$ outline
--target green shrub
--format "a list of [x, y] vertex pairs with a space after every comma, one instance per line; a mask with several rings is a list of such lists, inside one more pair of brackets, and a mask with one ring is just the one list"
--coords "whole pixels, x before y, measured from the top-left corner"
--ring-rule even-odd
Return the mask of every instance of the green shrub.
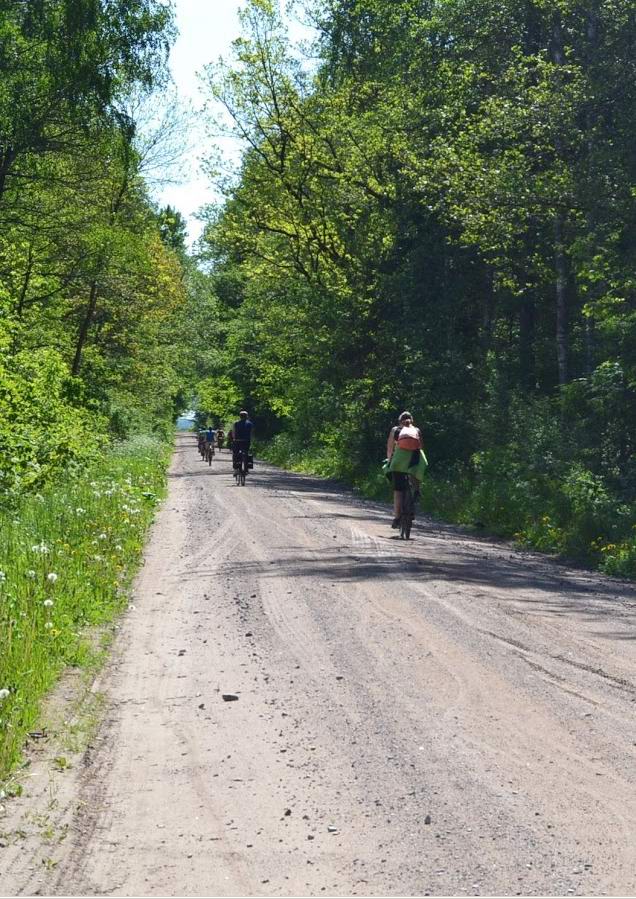
[[15, 354], [9, 363], [8, 357], [0, 356], [0, 499], [15, 498], [29, 491], [39, 488], [57, 476], [69, 463], [85, 461], [105, 443], [105, 421], [95, 413], [73, 403], [73, 380], [69, 378], [67, 366], [58, 353], [48, 348]]
[[600, 569], [610, 575], [636, 579], [636, 533], [632, 536], [616, 544], [612, 543], [601, 544], [597, 547], [601, 557]]

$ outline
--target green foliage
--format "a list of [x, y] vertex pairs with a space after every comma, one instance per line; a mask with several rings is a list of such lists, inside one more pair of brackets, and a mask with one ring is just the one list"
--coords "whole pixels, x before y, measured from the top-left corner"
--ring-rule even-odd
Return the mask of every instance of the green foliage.
[[[0, 439], [0, 775], [14, 762], [25, 735], [36, 716], [38, 701], [64, 665], [81, 663], [89, 654], [85, 637], [90, 627], [109, 621], [125, 601], [128, 581], [140, 555], [145, 531], [163, 484], [168, 442], [193, 380], [190, 365], [193, 302], [201, 297], [184, 246], [184, 222], [175, 210], [157, 211], [143, 182], [149, 154], [137, 121], [150, 92], [164, 84], [166, 58], [173, 33], [171, 4], [162, 0], [0, 0]], [[162, 132], [153, 139], [152, 150], [161, 157]]]
[[35, 723], [39, 701], [64, 666], [79, 664], [89, 656], [91, 628], [108, 622], [126, 605], [130, 580], [138, 564], [148, 525], [164, 489], [169, 447], [155, 440], [137, 439], [117, 446], [89, 464], [76, 465], [59, 485], [44, 487], [41, 493], [24, 496], [12, 510], [0, 511], [0, 529], [3, 536], [0, 552], [0, 777], [17, 761], [25, 736]]
[[628, 546], [636, 492], [636, 371], [634, 201], [634, 97], [633, 11], [627, 1], [488, 5], [481, 0], [455, 0], [429, 5], [409, 0], [318, 0], [312, 7], [320, 27], [317, 65], [305, 66], [289, 43], [275, 3], [248, 3], [233, 61], [208, 69], [209, 93], [225, 110], [245, 148], [241, 171], [226, 187], [225, 204], [211, 213], [203, 242], [209, 289], [216, 294], [214, 350], [201, 366], [200, 378], [226, 376], [257, 412], [258, 434], [274, 438], [267, 448], [270, 458], [319, 473], [340, 476], [377, 492], [377, 467], [395, 415], [407, 406], [423, 429], [432, 467], [426, 490], [428, 506], [456, 520], [481, 525], [547, 550], [570, 553], [609, 566], [598, 545]]
[[[171, 8], [159, 0], [115, 0], [111, 3], [77, 0], [54, 3], [4, 3], [0, 1], [0, 44], [4, 58], [0, 97], [0, 504], [58, 479], [69, 465], [83, 461], [102, 449], [109, 439], [143, 431], [169, 431], [184, 382], [180, 325], [185, 301], [179, 222], [174, 214], [158, 216], [147, 196], [143, 178], [144, 155], [137, 138], [131, 96], [161, 83], [171, 29]], [[162, 241], [161, 224], [171, 227], [171, 240]]]
[[84, 462], [99, 450], [104, 441], [102, 419], [90, 410], [76, 406], [71, 399], [73, 385], [66, 365], [54, 350], [41, 349], [37, 351], [18, 353], [9, 357], [6, 352], [0, 356], [0, 457], [3, 461], [0, 473], [0, 497], [15, 499], [25, 492], [40, 487], [57, 476], [73, 463]]
[[219, 375], [205, 379], [199, 382], [197, 387], [198, 395], [198, 407], [204, 417], [211, 420], [224, 422], [236, 415], [241, 401], [241, 396], [236, 385], [228, 376]]

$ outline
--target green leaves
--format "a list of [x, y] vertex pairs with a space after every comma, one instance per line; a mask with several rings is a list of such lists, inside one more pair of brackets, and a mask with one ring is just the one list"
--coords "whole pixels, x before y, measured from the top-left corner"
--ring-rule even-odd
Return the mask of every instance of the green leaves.
[[[474, 508], [485, 509], [493, 489], [497, 496], [496, 520], [507, 533], [546, 503], [549, 523], [534, 530], [536, 541], [558, 539], [561, 548], [589, 543], [585, 524], [557, 480], [579, 466], [618, 509], [621, 495], [634, 501], [636, 343], [633, 164], [634, 98], [633, 10], [628, 0], [517, 2], [382, 0], [316, 0], [318, 62], [302, 65], [273, 4], [249, 3], [233, 61], [208, 71], [211, 96], [220, 104], [245, 150], [240, 171], [225, 186], [225, 203], [210, 219], [205, 236], [210, 288], [219, 300], [212, 317], [221, 326], [206, 366], [212, 380], [223, 373], [260, 411], [259, 434], [281, 432], [275, 444], [295, 459], [320, 460], [320, 469], [354, 475], [372, 466], [395, 411], [411, 406], [424, 430], [433, 465], [447, 466], [472, 483]], [[515, 468], [508, 483], [494, 472], [498, 465]], [[523, 423], [534, 436], [532, 447], [524, 437]]]

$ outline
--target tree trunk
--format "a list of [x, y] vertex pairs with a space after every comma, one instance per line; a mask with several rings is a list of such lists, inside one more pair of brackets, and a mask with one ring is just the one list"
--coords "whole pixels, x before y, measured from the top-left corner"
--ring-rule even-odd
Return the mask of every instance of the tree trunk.
[[[598, 243], [596, 235], [597, 222], [596, 203], [599, 198], [595, 189], [596, 185], [595, 171], [597, 111], [594, 100], [589, 99], [585, 116], [587, 144], [587, 194], [588, 210], [586, 215], [590, 252], [598, 252]], [[598, 50], [598, 10], [593, 3], [588, 11], [587, 26], [587, 35], [588, 43], [586, 56], [588, 69], [594, 64]], [[585, 322], [585, 368], [586, 376], [590, 376], [595, 368], [596, 346], [595, 321], [588, 315]], [[595, 281], [590, 288], [590, 298], [592, 305], [604, 291], [606, 283]]]
[[6, 186], [6, 179], [12, 165], [16, 157], [16, 153], [13, 147], [5, 147], [0, 152], [0, 205], [1, 205]]
[[521, 304], [519, 312], [519, 353], [520, 381], [526, 391], [531, 391], [535, 388], [536, 379], [534, 359], [535, 313], [535, 301], [533, 295], [527, 294], [521, 298]]
[[596, 337], [595, 324], [593, 319], [587, 316], [585, 326], [585, 369], [587, 377], [591, 376], [595, 369], [596, 365]]
[[[557, 210], [554, 221], [554, 258], [556, 281], [556, 344], [559, 387], [564, 385], [569, 381], [568, 358], [568, 319], [567, 280], [568, 272], [564, 244], [564, 215]], [[565, 62], [562, 28], [560, 15], [557, 11], [552, 27], [551, 54], [553, 63], [558, 66], [563, 66]], [[563, 154], [562, 141], [558, 133], [555, 137], [555, 147], [558, 157], [562, 158]]]
[[21, 318], [24, 310], [24, 305], [26, 298], [34, 265], [33, 250], [33, 244], [30, 243], [29, 248], [27, 266], [22, 286], [19, 297], [16, 311], [18, 318]]
[[[82, 354], [95, 313], [97, 305], [98, 293], [97, 275], [91, 283], [87, 309], [79, 331], [73, 363], [71, 369], [71, 373], [74, 377], [78, 376], [81, 366]], [[129, 185], [129, 173], [126, 167], [122, 182], [112, 202], [109, 218], [109, 225], [114, 225], [119, 211]], [[104, 254], [99, 260], [96, 271], [98, 275], [104, 272], [104, 267], [107, 262], [107, 258]], [[124, 148], [126, 166], [130, 163], [130, 154], [128, 146]]]
[[83, 321], [79, 332], [74, 359], [72, 364], [71, 373], [74, 377], [78, 376], [81, 366], [82, 353], [95, 312], [97, 304], [98, 292], [97, 280], [93, 280], [90, 288], [89, 301]]
[[559, 386], [565, 385], [569, 379], [568, 355], [569, 351], [567, 284], [567, 264], [563, 240], [563, 229], [564, 223], [562, 213], [557, 213], [554, 222], [554, 236], [555, 240], [554, 253], [556, 280], [556, 342]]

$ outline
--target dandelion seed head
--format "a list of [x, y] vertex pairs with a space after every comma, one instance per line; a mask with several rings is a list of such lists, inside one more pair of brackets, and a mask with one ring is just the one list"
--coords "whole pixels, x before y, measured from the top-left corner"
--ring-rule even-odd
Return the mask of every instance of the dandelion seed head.
[[44, 607], [46, 607], [48, 608], [53, 606], [54, 604], [53, 600], [51, 599], [45, 599], [43, 603]]
[[1, 689], [0, 690], [0, 701], [2, 701], [7, 698], [8, 698], [10, 694], [10, 690], [7, 688], [3, 688]]
[[0, 583], [6, 581], [6, 574], [2, 571], [0, 571]]
[[50, 621], [47, 621], [44, 626], [46, 630], [52, 629], [53, 625]]
[[53, 584], [57, 581], [58, 577], [58, 575], [54, 572], [52, 572], [47, 575], [47, 581]]
[[36, 577], [36, 573], [34, 569], [30, 569], [25, 572], [25, 576], [30, 579], [34, 579]]
[[32, 546], [32, 552], [39, 553], [45, 555], [50, 552], [49, 548], [44, 542], [40, 542], [42, 543]]

